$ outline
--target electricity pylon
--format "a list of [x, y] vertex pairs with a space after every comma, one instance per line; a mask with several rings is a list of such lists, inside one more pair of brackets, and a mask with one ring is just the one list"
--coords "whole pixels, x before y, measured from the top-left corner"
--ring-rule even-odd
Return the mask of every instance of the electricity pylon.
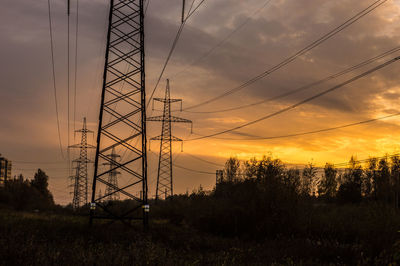
[[88, 154], [87, 149], [90, 148], [95, 148], [94, 146], [87, 143], [87, 133], [93, 133], [93, 131], [87, 129], [86, 118], [83, 118], [83, 125], [82, 129], [74, 131], [80, 133], [81, 133], [81, 140], [80, 144], [76, 144], [69, 147], [74, 148], [80, 148], [80, 155], [78, 159], [72, 161], [76, 164], [75, 171], [75, 175], [71, 177], [73, 180], [73, 187], [74, 187], [72, 204], [73, 210], [83, 206], [87, 204], [88, 196], [88, 169], [87, 165], [91, 162], [87, 157]]
[[[147, 191], [146, 117], [145, 92], [145, 64], [144, 41], [144, 0], [110, 0], [110, 7], [108, 31], [100, 109], [93, 183], [92, 188], [90, 223], [95, 219], [110, 219], [119, 220], [127, 224], [134, 220], [142, 220], [144, 225], [147, 226], [149, 209]], [[104, 199], [118, 192], [122, 199], [130, 199], [129, 209], [123, 213], [119, 208], [112, 208], [111, 202]], [[117, 185], [110, 183], [107, 177], [111, 171], [117, 171], [121, 173], [121, 178]], [[108, 156], [114, 148], [121, 157]], [[99, 197], [97, 191], [106, 191], [109, 186], [112, 190]], [[134, 196], [142, 190], [143, 197]], [[111, 168], [104, 165], [110, 164]]]
[[107, 156], [110, 157], [111, 162], [103, 164], [109, 166], [108, 181], [110, 185], [106, 187], [105, 196], [106, 194], [106, 200], [112, 201], [113, 200], [119, 200], [120, 198], [119, 192], [117, 191], [118, 187], [118, 177], [121, 173], [119, 171], [115, 170], [116, 166], [114, 162], [116, 162], [118, 158], [122, 157], [121, 156], [115, 153], [115, 148], [113, 148], [111, 153]]
[[170, 90], [169, 81], [167, 78], [167, 83], [166, 87], [165, 98], [154, 98], [154, 101], [158, 101], [164, 103], [163, 114], [162, 116], [149, 117], [146, 121], [155, 121], [162, 122], [162, 131], [160, 136], [154, 137], [149, 140], [160, 140], [160, 150], [159, 159], [157, 180], [156, 195], [156, 202], [163, 194], [165, 199], [169, 196], [173, 196], [173, 187], [172, 164], [172, 141], [182, 141], [182, 139], [172, 136], [171, 129], [171, 123], [192, 123], [192, 121], [185, 119], [177, 117], [171, 115], [171, 103], [181, 102], [182, 104], [182, 99], [170, 99]]

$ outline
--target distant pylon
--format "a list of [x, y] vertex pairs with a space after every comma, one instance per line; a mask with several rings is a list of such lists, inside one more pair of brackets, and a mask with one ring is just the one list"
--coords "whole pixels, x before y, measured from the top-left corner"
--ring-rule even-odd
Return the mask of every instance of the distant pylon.
[[76, 209], [85, 205], [88, 203], [88, 174], [87, 165], [91, 162], [87, 157], [87, 148], [95, 148], [94, 146], [87, 143], [87, 133], [93, 133], [93, 131], [87, 129], [86, 118], [83, 118], [83, 125], [82, 129], [74, 131], [81, 133], [81, 143], [70, 146], [72, 148], [80, 148], [80, 153], [79, 158], [72, 161], [76, 164], [75, 170], [75, 174], [76, 175], [72, 176], [74, 189], [73, 193], [72, 208]]
[[172, 165], [172, 141], [182, 141], [181, 139], [171, 135], [171, 122], [186, 123], [192, 123], [192, 121], [185, 119], [173, 116], [171, 116], [171, 103], [181, 102], [182, 104], [182, 99], [170, 99], [170, 90], [169, 81], [167, 78], [167, 83], [165, 95], [165, 98], [154, 98], [154, 100], [164, 103], [163, 116], [148, 117], [147, 121], [155, 121], [162, 122], [162, 131], [160, 136], [154, 137], [149, 140], [161, 140], [160, 149], [157, 180], [156, 195], [156, 200], [158, 200], [163, 194], [165, 199], [169, 196], [173, 196], [173, 188]]
[[106, 187], [104, 198], [109, 201], [117, 200], [121, 199], [118, 190], [118, 175], [120, 175], [120, 172], [116, 170], [117, 166], [116, 162], [121, 156], [115, 153], [115, 148], [112, 148], [112, 153], [106, 156], [110, 158], [110, 163], [104, 163], [104, 165], [109, 166], [108, 181], [109, 185], [107, 186]]

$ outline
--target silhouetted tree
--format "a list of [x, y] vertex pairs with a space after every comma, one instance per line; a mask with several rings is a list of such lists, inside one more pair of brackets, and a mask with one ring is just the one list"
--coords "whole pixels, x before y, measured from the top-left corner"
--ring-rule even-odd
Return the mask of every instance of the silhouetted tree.
[[233, 157], [230, 157], [225, 164], [224, 175], [226, 179], [226, 181], [231, 182], [235, 181], [237, 180], [240, 173], [239, 168], [240, 170], [240, 162], [237, 158]]
[[374, 181], [376, 177], [377, 171], [377, 159], [375, 158], [369, 158], [367, 166], [365, 170], [365, 173], [362, 184], [362, 192], [364, 196], [368, 198], [372, 196], [374, 192]]
[[335, 197], [336, 196], [337, 188], [337, 171], [332, 164], [327, 163], [324, 169], [324, 173], [320, 182], [318, 185], [318, 195], [327, 199], [331, 199]]
[[252, 158], [249, 160], [244, 162], [242, 166], [243, 166], [243, 170], [242, 171], [244, 176], [249, 179], [254, 178], [256, 178], [257, 174], [257, 168], [258, 162], [256, 158]]
[[302, 174], [301, 187], [301, 193], [303, 196], [307, 196], [312, 195], [314, 182], [316, 178], [316, 172], [317, 170], [312, 163], [309, 163], [303, 170]]
[[301, 189], [301, 181], [300, 170], [298, 169], [288, 169], [284, 175], [283, 176], [283, 183], [294, 193], [299, 194]]
[[339, 188], [338, 195], [338, 199], [343, 202], [349, 202], [356, 203], [361, 201], [361, 188], [362, 184], [363, 172], [361, 165], [357, 162], [355, 158], [352, 156], [349, 163], [350, 167], [346, 169], [344, 174], [342, 176], [342, 182]]
[[393, 185], [394, 197], [394, 205], [396, 208], [400, 207], [399, 204], [400, 184], [400, 158], [397, 156], [393, 156], [392, 159], [391, 173]]
[[48, 177], [45, 173], [45, 172], [40, 169], [39, 168], [36, 174], [35, 172], [34, 179], [30, 181], [32, 187], [36, 188], [39, 192], [44, 198], [44, 199], [48, 200], [48, 202], [52, 204], [54, 203], [52, 194], [50, 192], [48, 189]]
[[387, 202], [389, 202], [390, 198], [391, 190], [390, 181], [391, 177], [390, 172], [390, 168], [388, 163], [387, 158], [382, 158], [384, 159], [379, 160], [378, 166], [378, 170], [374, 180], [376, 195], [377, 200]]
[[258, 163], [257, 172], [256, 176], [258, 180], [262, 180], [263, 181], [267, 184], [280, 182], [285, 169], [285, 167], [280, 159], [272, 159], [269, 155], [268, 157], [264, 156], [263, 157]]
[[3, 188], [0, 188], [0, 202], [13, 208], [18, 210], [47, 209], [54, 206], [53, 198], [48, 188], [48, 177], [43, 171], [39, 169], [35, 175], [34, 179], [30, 181], [26, 179], [21, 175], [17, 178], [17, 177], [8, 181]]

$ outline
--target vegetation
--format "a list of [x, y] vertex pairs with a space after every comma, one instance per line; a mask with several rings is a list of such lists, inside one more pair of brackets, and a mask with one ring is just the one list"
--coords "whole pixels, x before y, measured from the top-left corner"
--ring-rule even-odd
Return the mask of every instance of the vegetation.
[[[321, 176], [317, 174], [318, 169], [310, 163], [304, 169], [288, 168], [278, 159], [265, 157], [260, 160], [252, 159], [243, 163], [234, 158], [228, 160], [225, 167], [223, 180], [217, 184], [213, 191], [204, 191], [201, 187], [195, 191], [152, 204], [150, 230], [144, 233], [139, 223], [131, 228], [118, 223], [96, 223], [94, 227], [88, 227], [88, 218], [80, 215], [88, 212], [86, 208], [73, 214], [68, 211], [55, 208], [51, 195], [47, 189], [47, 176], [40, 170], [31, 182], [22, 179], [10, 181], [0, 192], [2, 205], [11, 204], [15, 210], [33, 210], [42, 206], [45, 213], [2, 211], [0, 217], [0, 256], [4, 265], [23, 264], [50, 264], [69, 265], [73, 264], [124, 265], [142, 264], [159, 265], [254, 265], [335, 264], [384, 265], [400, 263], [400, 215], [398, 206], [400, 160], [396, 157], [380, 159], [371, 159], [363, 169], [353, 157], [347, 169], [335, 169], [333, 165], [327, 163]], [[11, 197], [21, 202], [26, 197], [34, 200], [28, 209], [19, 204], [12, 203]], [[114, 202], [116, 208], [126, 208], [130, 201]]]
[[53, 197], [51, 193], [48, 189], [48, 176], [40, 169], [39, 169], [32, 180], [25, 179], [22, 175], [6, 182], [3, 187], [0, 187], [0, 203], [6, 207], [10, 208], [14, 208], [16, 210], [46, 210], [54, 206], [54, 202]]
[[[330, 164], [326, 164], [321, 177], [317, 176], [317, 168], [310, 163], [301, 171], [295, 168], [288, 169], [279, 159], [265, 157], [260, 160], [252, 159], [241, 164], [236, 158], [230, 158], [225, 165], [224, 181], [218, 183], [214, 190], [208, 193], [200, 189], [190, 195], [180, 195], [159, 204], [152, 213], [158, 219], [167, 218], [172, 224], [191, 227], [200, 231], [223, 237], [232, 237], [248, 241], [262, 242], [268, 239], [278, 241], [305, 240], [320, 245], [315, 259], [328, 263], [368, 264], [373, 263], [382, 263], [382, 255], [386, 263], [395, 259], [390, 254], [400, 254], [399, 244], [400, 214], [398, 210], [399, 180], [399, 161], [398, 157], [369, 160], [365, 169], [358, 164], [355, 159], [351, 158], [348, 169], [336, 169]], [[308, 259], [307, 255], [311, 246], [297, 246], [298, 252], [290, 257], [296, 261]]]

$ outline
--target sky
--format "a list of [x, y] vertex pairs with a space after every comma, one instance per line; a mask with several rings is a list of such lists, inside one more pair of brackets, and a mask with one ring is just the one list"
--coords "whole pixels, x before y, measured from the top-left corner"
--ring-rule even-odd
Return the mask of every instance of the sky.
[[[398, 52], [344, 75], [292, 95], [234, 111], [208, 113], [253, 103], [279, 95], [317, 81], [400, 46], [399, 24], [400, 0], [389, 0], [347, 28], [285, 66], [242, 90], [205, 105], [173, 114], [193, 121], [193, 134], [188, 125], [174, 125], [173, 134], [185, 140], [182, 153], [180, 143], [173, 146], [176, 165], [209, 173], [198, 174], [174, 166], [175, 193], [189, 192], [201, 185], [206, 189], [211, 189], [215, 183], [215, 170], [222, 168], [227, 158], [235, 156], [242, 160], [269, 155], [291, 164], [306, 164], [310, 162], [322, 167], [326, 162], [339, 163], [347, 161], [353, 155], [360, 159], [399, 152], [399, 140], [400, 121], [398, 116], [370, 123], [316, 134], [265, 140], [251, 140], [247, 139], [293, 134], [339, 126], [398, 113], [400, 90], [400, 62], [396, 62], [337, 90], [274, 117], [232, 132], [200, 140], [189, 140], [204, 135], [208, 135], [238, 126], [280, 110], [334, 86], [400, 55]], [[167, 78], [171, 79], [171, 97], [183, 99], [184, 108], [206, 101], [240, 85], [286, 59], [344, 22], [375, 1], [335, 0], [206, 0], [188, 20], [156, 92], [155, 97], [163, 97]], [[50, 177], [49, 184], [57, 203], [66, 204], [72, 200], [68, 164], [62, 158], [58, 140], [51, 61], [48, 9], [47, 1], [3, 0], [0, 4], [0, 79], [2, 83], [0, 87], [0, 153], [13, 161], [13, 176], [21, 173], [30, 178], [40, 166]], [[75, 122], [73, 112], [73, 85], [70, 92], [70, 130], [68, 134], [67, 51], [67, 12], [65, 0], [51, 0], [57, 92], [63, 153], [66, 153], [69, 133], [71, 145], [80, 141], [79, 136], [72, 131], [81, 127], [83, 117], [87, 118], [90, 130], [97, 129], [109, 7], [107, 0], [79, 0], [78, 59]], [[146, 80], [148, 94], [154, 87], [180, 24], [182, 0], [150, 0], [145, 20]], [[154, 193], [159, 142], [152, 142], [149, 154], [149, 175], [150, 195]], [[71, 62], [74, 62], [75, 36], [76, 0], [71, 0]], [[160, 123], [149, 123], [148, 137], [160, 135]], [[74, 83], [74, 70], [72, 66], [70, 83]], [[94, 144], [95, 136], [89, 135], [89, 141]], [[77, 151], [71, 151], [71, 157], [77, 156]], [[152, 115], [161, 114], [155, 110]], [[156, 104], [157, 110], [163, 107]]]

